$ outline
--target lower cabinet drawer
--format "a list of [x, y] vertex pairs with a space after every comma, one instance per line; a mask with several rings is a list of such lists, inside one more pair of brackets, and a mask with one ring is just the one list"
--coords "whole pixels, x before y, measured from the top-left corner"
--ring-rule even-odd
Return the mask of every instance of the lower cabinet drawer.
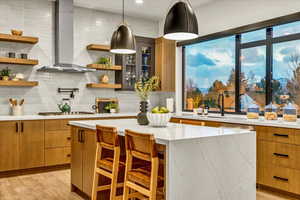
[[300, 171], [292, 169], [280, 167], [272, 166], [259, 166], [260, 175], [259, 184], [265, 185], [271, 187], [285, 191], [297, 194], [300, 194]]
[[64, 164], [66, 164], [70, 163], [71, 155], [71, 148], [69, 147], [64, 147], [62, 148], [55, 148], [45, 149], [45, 165], [48, 166]]
[[71, 138], [70, 131], [49, 131], [45, 133], [45, 148], [65, 147], [70, 147], [71, 145]]
[[296, 140], [295, 129], [282, 128], [266, 127], [258, 127], [256, 128], [257, 132], [257, 135], [258, 139], [263, 140], [265, 140], [275, 142], [291, 144], [296, 144]]
[[266, 165], [272, 165], [280, 167], [295, 169], [300, 170], [300, 146], [296, 145], [286, 144], [273, 142], [263, 141], [258, 141], [258, 163], [265, 166]]

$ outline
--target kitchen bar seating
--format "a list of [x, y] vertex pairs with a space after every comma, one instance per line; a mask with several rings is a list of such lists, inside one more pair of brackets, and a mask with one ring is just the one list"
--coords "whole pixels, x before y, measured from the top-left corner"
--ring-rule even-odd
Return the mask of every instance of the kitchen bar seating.
[[[123, 200], [127, 200], [134, 196], [139, 199], [143, 199], [156, 200], [159, 195], [163, 196], [162, 192], [158, 192], [158, 187], [162, 187], [164, 183], [162, 182], [164, 181], [162, 177], [158, 175], [159, 171], [159, 160], [154, 136], [151, 134], [143, 134], [128, 130], [125, 130], [126, 159], [125, 179], [124, 184]], [[135, 168], [131, 167], [136, 163], [135, 159], [142, 160], [146, 162], [146, 166], [139, 168]]]
[[[101, 126], [97, 125], [96, 128], [97, 140], [96, 153], [94, 173], [92, 193], [92, 200], [97, 200], [97, 194], [99, 191], [110, 190], [110, 200], [115, 200], [116, 196], [117, 188], [123, 187], [123, 183], [118, 183], [119, 168], [125, 168], [124, 162], [120, 161], [120, 151], [121, 151], [119, 139], [116, 128], [112, 127]], [[107, 178], [111, 179], [111, 184], [107, 185], [103, 185], [99, 186], [99, 175], [105, 176]], [[103, 157], [103, 151], [105, 150], [111, 151], [113, 153], [113, 157]]]

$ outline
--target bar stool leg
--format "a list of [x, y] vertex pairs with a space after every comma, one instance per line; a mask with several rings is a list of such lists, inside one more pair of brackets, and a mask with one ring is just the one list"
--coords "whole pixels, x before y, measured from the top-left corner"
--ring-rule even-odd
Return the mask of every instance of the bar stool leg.
[[156, 194], [157, 186], [158, 170], [159, 161], [158, 158], [153, 158], [151, 164], [151, 182], [150, 189], [151, 193], [149, 199], [150, 200], [156, 200]]
[[127, 177], [128, 171], [132, 169], [132, 157], [129, 152], [126, 152], [126, 160], [125, 175], [124, 185], [123, 196], [123, 200], [128, 200], [129, 192], [130, 189], [129, 188], [126, 184], [127, 182]]
[[93, 185], [92, 192], [92, 196], [91, 200], [96, 200], [97, 198], [97, 194], [98, 190], [97, 190], [99, 183], [99, 175], [96, 171], [97, 165], [97, 159], [99, 156], [100, 154], [101, 156], [101, 149], [97, 143], [96, 150], [95, 163], [94, 170]]
[[117, 189], [118, 179], [119, 163], [120, 154], [120, 150], [119, 148], [115, 148], [114, 152], [114, 156], [115, 160], [114, 160], [112, 172], [111, 187], [110, 200], [115, 200]]

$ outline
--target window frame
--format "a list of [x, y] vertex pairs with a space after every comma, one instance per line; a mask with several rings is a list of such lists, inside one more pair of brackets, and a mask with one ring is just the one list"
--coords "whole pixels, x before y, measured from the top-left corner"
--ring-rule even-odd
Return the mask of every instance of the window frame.
[[[187, 112], [193, 112], [185, 109], [185, 95], [186, 65], [185, 67], [186, 61], [186, 50], [185, 46], [208, 41], [218, 39], [231, 36], [235, 36], [236, 40], [235, 57], [235, 112], [224, 112], [230, 114], [246, 114], [245, 112], [241, 112], [240, 107], [240, 84], [241, 62], [240, 58], [242, 49], [261, 46], [266, 46], [266, 100], [265, 104], [268, 105], [272, 100], [273, 59], [273, 44], [291, 41], [296, 40], [300, 40], [300, 33], [296, 33], [288, 35], [273, 38], [273, 27], [279, 25], [286, 24], [298, 21], [300, 22], [300, 12], [294, 14], [281, 17], [241, 27], [224, 31], [197, 38], [197, 39], [185, 41], [177, 43], [177, 46], [182, 47], [182, 111]], [[244, 43], [241, 43], [241, 35], [244, 33], [258, 30], [263, 28], [266, 29], [266, 39]], [[219, 113], [219, 111], [209, 111], [212, 113]]]

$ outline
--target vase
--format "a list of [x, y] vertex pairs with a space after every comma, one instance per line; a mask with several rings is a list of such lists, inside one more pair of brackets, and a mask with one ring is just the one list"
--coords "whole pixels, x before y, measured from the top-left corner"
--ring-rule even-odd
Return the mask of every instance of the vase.
[[140, 104], [140, 111], [137, 116], [137, 120], [139, 125], [148, 125], [149, 123], [147, 116], [147, 114], [148, 102], [146, 101], [141, 101]]

